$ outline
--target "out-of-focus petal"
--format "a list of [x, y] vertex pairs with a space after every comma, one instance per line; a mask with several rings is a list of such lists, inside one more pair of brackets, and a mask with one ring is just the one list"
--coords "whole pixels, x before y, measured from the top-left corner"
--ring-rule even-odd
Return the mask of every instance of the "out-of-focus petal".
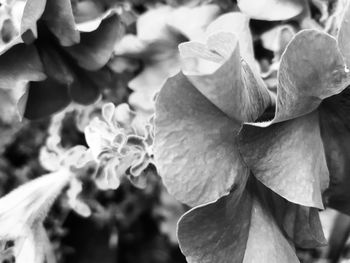
[[167, 80], [160, 92], [156, 104], [154, 153], [156, 165], [162, 178], [170, 193], [174, 195], [178, 200], [193, 206], [215, 200], [228, 193], [235, 183], [240, 184], [241, 179], [247, 176], [247, 172], [236, 149], [236, 141], [235, 137], [241, 125], [229, 118], [202, 95], [186, 78], [183, 74], [179, 74]]
[[297, 16], [297, 15], [301, 14], [304, 9], [305, 5], [305, 0], [261, 0], [257, 1], [251, 0], [238, 0], [238, 5], [241, 11], [249, 16], [254, 19], [265, 20], [269, 21], [284, 20], [290, 19]]
[[179, 72], [180, 64], [178, 55], [174, 55], [166, 59], [147, 64], [143, 71], [130, 81], [127, 85], [135, 92], [130, 95], [129, 100], [130, 105], [131, 105], [137, 109], [140, 109], [146, 111], [153, 111], [154, 107], [154, 97], [166, 80], [169, 77]]
[[344, 6], [345, 10], [345, 12], [342, 18], [339, 29], [337, 39], [338, 37], [338, 42], [339, 48], [345, 60], [348, 67], [350, 67], [350, 48], [349, 44], [350, 38], [350, 6], [349, 2], [346, 2], [346, 6]]
[[268, 49], [274, 52], [277, 57], [278, 60], [291, 40], [295, 34], [295, 32], [294, 28], [290, 25], [280, 25], [282, 26], [277, 26], [261, 35], [262, 45], [263, 43], [264, 48]]
[[[97, 30], [100, 25], [101, 25], [102, 21], [108, 17], [113, 11], [111, 10], [109, 10], [105, 12], [92, 19], [89, 19], [83, 22], [77, 23], [76, 28], [81, 32], [91, 32]], [[93, 12], [96, 10], [90, 10]]]
[[161, 6], [157, 8], [153, 9], [146, 12], [139, 17], [136, 24], [137, 31], [137, 35], [139, 39], [147, 43], [150, 43], [159, 41], [164, 40], [172, 42], [174, 35], [169, 29], [167, 25], [167, 20], [172, 11], [172, 8], [168, 6]]
[[241, 196], [236, 191], [224, 197], [213, 203], [195, 208], [186, 213], [181, 219], [178, 225], [178, 236], [181, 248], [189, 263], [209, 263], [213, 262], [224, 263], [228, 262], [247, 263], [260, 262], [264, 263], [295, 262], [299, 262], [292, 248], [289, 244], [276, 224], [266, 204], [264, 203], [249, 190], [245, 190]]
[[206, 46], [202, 44], [194, 42], [187, 42], [179, 46], [181, 55], [185, 61], [184, 68], [184, 73], [198, 90], [203, 94], [214, 104], [231, 118], [239, 122], [252, 121], [256, 120], [264, 111], [271, 102], [269, 92], [255, 76], [253, 72], [247, 63], [241, 60], [237, 38], [231, 33], [220, 32], [209, 37]]
[[64, 84], [59, 83], [50, 78], [40, 82], [30, 82], [28, 90], [28, 96], [25, 108], [24, 117], [31, 119], [37, 119], [48, 116], [52, 114], [65, 108], [71, 101], [68, 91], [68, 86]]
[[349, 82], [349, 76], [345, 71], [345, 64], [342, 56], [337, 46], [337, 41], [329, 35], [319, 31], [313, 30], [303, 30], [297, 34], [287, 47], [281, 59], [278, 78], [277, 101], [276, 112], [273, 122], [278, 122], [295, 118], [305, 115], [313, 111], [319, 106], [323, 99], [339, 93], [346, 87]]
[[21, 27], [20, 32], [22, 36], [22, 39], [26, 42], [30, 42], [34, 40], [37, 36], [37, 22], [44, 12], [47, 1], [48, 0], [39, 0], [29, 1], [27, 0], [24, 9], [21, 20]]
[[190, 7], [184, 6], [173, 10], [171, 14], [167, 17], [167, 25], [179, 32], [183, 35], [189, 39], [203, 39], [204, 37], [206, 28], [212, 20], [213, 20], [217, 17], [220, 11], [219, 6], [211, 4], [207, 4], [209, 5], [205, 5], [194, 7]]
[[320, 106], [320, 122], [321, 132], [328, 166], [330, 174], [330, 181], [329, 188], [325, 191], [326, 204], [331, 207], [339, 210], [344, 213], [350, 214], [350, 206], [349, 202], [350, 198], [350, 193], [349, 189], [350, 185], [350, 165], [349, 161], [350, 155], [350, 136], [349, 101], [349, 96], [350, 92], [347, 88], [343, 93], [328, 99]]
[[46, 78], [43, 67], [42, 63], [35, 47], [31, 45], [18, 44], [0, 56], [0, 89], [11, 89], [16, 86], [16, 82], [40, 81]]
[[123, 32], [123, 27], [118, 16], [114, 14], [104, 20], [101, 24], [99, 28], [92, 32], [85, 33], [81, 33], [81, 40], [79, 44], [65, 48], [77, 61], [80, 66], [88, 70], [96, 70], [100, 68], [106, 64], [110, 58], [113, 52], [114, 46], [117, 39], [120, 38]]
[[56, 37], [62, 46], [70, 46], [76, 44], [80, 41], [80, 35], [76, 27], [73, 14], [71, 0], [65, 0], [55, 1], [49, 0], [46, 4], [45, 11], [42, 18], [45, 20], [49, 28]]
[[4, 237], [14, 238], [22, 235], [23, 231], [27, 228], [38, 222], [42, 222], [54, 201], [62, 190], [68, 183], [72, 175], [66, 170], [60, 170], [60, 171], [42, 176], [23, 185], [14, 190], [0, 199], [0, 237]]
[[329, 175], [320, 132], [317, 112], [300, 118], [286, 122], [275, 124], [267, 128], [262, 128], [246, 125], [243, 129], [240, 135], [241, 141], [241, 151], [243, 158], [254, 174], [263, 184], [281, 196], [294, 203], [312, 207], [323, 208], [321, 192], [328, 186]]

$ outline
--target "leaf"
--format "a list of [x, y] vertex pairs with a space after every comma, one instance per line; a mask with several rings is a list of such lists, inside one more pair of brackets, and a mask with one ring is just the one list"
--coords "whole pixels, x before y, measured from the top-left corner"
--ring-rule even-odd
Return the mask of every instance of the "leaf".
[[317, 112], [286, 122], [275, 124], [266, 128], [262, 128], [246, 125], [243, 129], [240, 135], [241, 140], [239, 145], [244, 160], [255, 176], [260, 181], [266, 186], [281, 196], [294, 203], [323, 209], [322, 198], [322, 193], [328, 186], [329, 175], [318, 121], [318, 116]]
[[91, 71], [100, 69], [102, 67], [107, 63], [111, 56], [114, 48], [115, 42], [120, 38], [123, 33], [123, 28], [117, 15], [115, 14], [102, 21], [99, 28], [92, 32], [81, 33], [81, 40], [79, 44], [72, 46], [66, 48], [70, 55], [77, 60], [78, 64], [83, 68]]
[[206, 46], [196, 42], [187, 42], [179, 46], [180, 53], [187, 62], [184, 66], [184, 73], [195, 87], [208, 99], [231, 118], [239, 123], [256, 120], [270, 103], [270, 96], [267, 90], [260, 80], [256, 78], [252, 70], [246, 63], [241, 61], [237, 38], [233, 34], [221, 32], [213, 35], [209, 37]]
[[256, 196], [256, 190], [249, 181], [248, 190], [244, 190], [243, 193], [235, 191], [213, 203], [197, 207], [186, 213], [180, 220], [178, 226], [178, 236], [181, 249], [189, 263], [207, 263], [216, 262], [220, 263], [233, 262], [241, 263], [256, 262], [299, 262], [292, 248], [289, 244], [276, 224], [267, 205], [260, 196]]
[[305, 3], [304, 5], [305, 0], [261, 0], [257, 2], [253, 0], [238, 0], [238, 6], [242, 12], [254, 19], [271, 21], [282, 20], [287, 20], [293, 18], [302, 13], [304, 9]]
[[169, 192], [182, 202], [192, 205], [202, 204], [216, 199], [228, 193], [232, 186], [247, 176], [247, 172], [236, 149], [236, 134], [240, 128], [240, 124], [230, 119], [193, 87], [183, 74], [179, 74], [167, 80], [160, 92], [156, 104], [155, 127], [154, 156], [156, 165], [164, 183], [167, 187]]

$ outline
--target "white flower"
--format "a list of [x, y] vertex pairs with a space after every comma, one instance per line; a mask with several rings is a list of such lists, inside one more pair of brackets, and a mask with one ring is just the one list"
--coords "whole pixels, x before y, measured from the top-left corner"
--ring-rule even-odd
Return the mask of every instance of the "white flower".
[[93, 156], [99, 164], [99, 168], [96, 177], [96, 183], [99, 188], [104, 189], [114, 189], [118, 188], [122, 177], [129, 175], [132, 177], [139, 177], [147, 167], [151, 161], [151, 148], [152, 140], [149, 135], [149, 131], [144, 131], [144, 135], [138, 135], [133, 128], [133, 120], [135, 116], [130, 110], [126, 104], [122, 104], [116, 107], [111, 103], [103, 105], [102, 112], [102, 119], [94, 118], [85, 129], [85, 138]]
[[[72, 175], [68, 170], [61, 170], [57, 172], [44, 175], [21, 186], [11, 192], [0, 199], [0, 239], [2, 243], [13, 242], [14, 246], [9, 248], [16, 259], [16, 263], [42, 263], [50, 253], [50, 244], [48, 240], [46, 232], [43, 226], [43, 222], [48, 212], [55, 200], [61, 192], [64, 187], [70, 182]], [[0, 257], [5, 255], [7, 251], [0, 251]]]

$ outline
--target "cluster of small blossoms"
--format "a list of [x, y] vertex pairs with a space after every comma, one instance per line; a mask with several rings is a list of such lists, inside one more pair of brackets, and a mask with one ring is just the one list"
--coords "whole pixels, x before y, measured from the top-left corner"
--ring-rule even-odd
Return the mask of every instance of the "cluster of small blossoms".
[[85, 129], [85, 137], [91, 153], [98, 165], [96, 176], [96, 184], [101, 189], [115, 189], [119, 187], [122, 178], [126, 176], [138, 186], [143, 186], [145, 182], [144, 180], [145, 170], [152, 161], [152, 148], [153, 136], [151, 126], [146, 126], [142, 133], [137, 132], [133, 127], [134, 125], [135, 115], [130, 109], [127, 104], [121, 104], [115, 108], [114, 103], [107, 103], [102, 108], [102, 118], [95, 117]]

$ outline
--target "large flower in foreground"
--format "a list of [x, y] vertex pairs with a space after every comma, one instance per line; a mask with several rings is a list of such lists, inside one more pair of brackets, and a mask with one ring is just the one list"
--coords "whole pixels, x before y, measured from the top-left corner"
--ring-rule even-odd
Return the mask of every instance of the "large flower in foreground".
[[20, 34], [16, 37], [0, 51], [0, 72], [1, 88], [10, 89], [18, 89], [17, 95], [20, 114], [32, 119], [46, 116], [63, 108], [73, 101], [83, 104], [93, 103], [99, 96], [100, 78], [108, 74], [102, 68], [108, 61], [112, 53], [115, 43], [122, 33], [122, 27], [118, 15], [113, 11], [103, 14], [87, 27], [86, 23], [76, 24], [73, 11], [79, 13], [79, 9], [74, 11], [70, 0], [58, 1], [50, 0], [44, 1], [34, 0], [25, 2], [23, 13], [20, 18], [21, 22]]
[[[323, 208], [322, 193], [328, 186], [330, 168], [332, 194], [345, 193], [338, 182], [344, 179], [338, 170], [332, 169], [334, 159], [326, 156], [322, 141], [325, 137], [339, 140], [330, 133], [320, 132], [319, 126], [320, 118], [316, 110], [323, 100], [344, 90], [349, 83], [349, 77], [335, 38], [315, 30], [306, 30], [297, 34], [288, 46], [281, 59], [275, 118], [271, 123], [259, 124], [266, 127], [257, 127], [245, 123], [266, 118], [265, 110], [272, 105], [267, 89], [262, 85], [252, 63], [247, 62], [253, 55], [243, 51], [240, 57], [237, 39], [230, 33], [216, 34], [208, 38], [206, 45], [191, 42], [179, 47], [185, 58], [192, 58], [192, 66], [166, 82], [159, 95], [156, 106], [154, 155], [156, 164], [167, 188], [179, 200], [193, 206], [200, 205], [185, 214], [179, 223], [178, 235], [181, 247], [189, 262], [299, 262], [287, 240], [288, 238], [297, 246], [308, 247], [322, 244], [324, 240], [316, 208]], [[341, 50], [345, 53], [342, 37], [346, 36], [342, 26], [339, 39]], [[338, 125], [345, 125], [344, 120], [336, 118]], [[323, 102], [328, 103], [337, 100], [337, 96]], [[345, 129], [340, 129], [341, 135], [345, 136]], [[339, 148], [334, 148], [333, 152], [340, 153]], [[244, 47], [245, 42], [240, 41], [239, 45]], [[245, 34], [249, 33], [246, 27]]]
[[[350, 51], [348, 43], [350, 38], [350, 11], [349, 6], [343, 19], [336, 39], [327, 34], [312, 30], [302, 31], [291, 41], [282, 57], [279, 70], [276, 107], [274, 120], [256, 125], [268, 128], [261, 128], [247, 125], [241, 133], [242, 139], [242, 153], [245, 161], [264, 184], [268, 184], [271, 178], [292, 173], [297, 180], [323, 181], [329, 178], [329, 186], [323, 195], [326, 205], [337, 209], [345, 213], [350, 213], [350, 195], [348, 188], [350, 183], [349, 150], [348, 105], [350, 80], [348, 71], [345, 67], [350, 65]], [[299, 192], [295, 192], [295, 198], [284, 195], [287, 199], [300, 204], [316, 207], [320, 207], [320, 200], [315, 199], [307, 204], [305, 197]], [[319, 195], [320, 189], [309, 186], [302, 191]], [[274, 185], [272, 189], [278, 192], [282, 185]], [[257, 147], [255, 151], [250, 151], [251, 147]], [[306, 169], [307, 165], [310, 170]]]

